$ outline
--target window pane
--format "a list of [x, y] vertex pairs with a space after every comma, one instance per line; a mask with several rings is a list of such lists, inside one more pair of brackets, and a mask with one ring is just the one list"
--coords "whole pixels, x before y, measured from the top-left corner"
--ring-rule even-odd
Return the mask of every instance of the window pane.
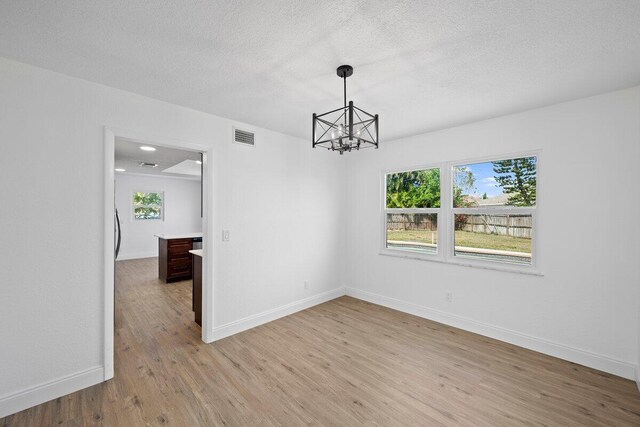
[[432, 254], [437, 253], [437, 214], [421, 214], [387, 214], [386, 233], [386, 248], [393, 249]]
[[512, 206], [530, 207], [536, 205], [536, 175], [537, 157], [528, 157], [455, 166], [453, 170], [453, 208]]
[[162, 206], [162, 193], [154, 192], [134, 192], [133, 198], [134, 202], [134, 205], [139, 206], [146, 206], [153, 205]]
[[135, 219], [161, 219], [161, 208], [157, 207], [134, 207], [134, 215]]
[[481, 214], [454, 214], [455, 230], [455, 255], [471, 257], [522, 264], [531, 264], [532, 242], [532, 216], [528, 214], [493, 214], [489, 215]]
[[386, 208], [440, 208], [440, 169], [436, 168], [434, 169], [420, 170], [405, 172], [392, 173], [386, 175]]

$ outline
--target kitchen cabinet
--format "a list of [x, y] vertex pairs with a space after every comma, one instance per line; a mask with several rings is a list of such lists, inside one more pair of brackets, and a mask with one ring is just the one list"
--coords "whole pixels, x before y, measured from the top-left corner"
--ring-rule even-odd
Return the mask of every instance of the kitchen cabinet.
[[199, 237], [195, 235], [173, 236], [157, 235], [159, 243], [159, 278], [167, 283], [182, 280], [188, 280], [192, 278], [192, 257], [189, 251], [193, 249], [193, 243], [194, 239], [202, 238], [200, 233]]
[[198, 325], [202, 326], [202, 250], [193, 250], [189, 252], [193, 255], [193, 270], [192, 293], [192, 311], [194, 311], [195, 321]]

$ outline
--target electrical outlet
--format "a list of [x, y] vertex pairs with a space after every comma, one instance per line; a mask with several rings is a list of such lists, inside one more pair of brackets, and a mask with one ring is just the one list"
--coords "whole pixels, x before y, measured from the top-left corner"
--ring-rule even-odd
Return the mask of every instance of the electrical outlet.
[[222, 241], [225, 242], [229, 242], [230, 240], [230, 231], [228, 230], [222, 230]]
[[449, 291], [445, 293], [445, 298], [446, 302], [451, 303], [452, 303], [453, 297], [453, 296], [452, 292]]
[[304, 282], [304, 288], [305, 290], [309, 289], [309, 282], [310, 281], [306, 280]]

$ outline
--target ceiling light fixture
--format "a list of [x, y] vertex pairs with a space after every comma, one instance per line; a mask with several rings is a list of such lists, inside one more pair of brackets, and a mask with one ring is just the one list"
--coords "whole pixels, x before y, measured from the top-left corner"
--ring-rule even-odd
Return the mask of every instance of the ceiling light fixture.
[[118, 172], [125, 172], [126, 170], [122, 168], [115, 168], [115, 171]]
[[201, 163], [202, 165], [202, 161], [198, 160], [195, 161], [195, 162], [200, 165]]
[[140, 149], [144, 151], [156, 151], [156, 149], [155, 147], [147, 146], [140, 146]]
[[337, 70], [337, 75], [343, 79], [344, 91], [344, 106], [322, 114], [313, 114], [312, 141], [312, 148], [320, 147], [339, 152], [341, 156], [346, 151], [359, 150], [363, 148], [378, 148], [378, 115], [372, 115], [357, 107], [350, 100], [347, 105], [346, 90], [346, 79], [353, 74], [353, 68], [349, 65], [341, 65]]

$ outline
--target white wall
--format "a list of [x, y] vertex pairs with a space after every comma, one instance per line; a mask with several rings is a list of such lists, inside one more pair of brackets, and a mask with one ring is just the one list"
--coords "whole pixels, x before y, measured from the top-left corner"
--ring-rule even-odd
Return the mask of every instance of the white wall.
[[[638, 360], [638, 282], [640, 275], [638, 174], [640, 159], [640, 88], [625, 90], [386, 143], [378, 150], [350, 155], [349, 172], [359, 184], [349, 187], [348, 207], [349, 229], [348, 237], [350, 260], [346, 281], [350, 294], [542, 351], [631, 378]], [[541, 149], [540, 235], [543, 277], [525, 275], [385, 256], [380, 255], [381, 170]], [[444, 302], [447, 290], [453, 292], [453, 303]]]
[[[158, 256], [158, 240], [153, 234], [174, 234], [202, 232], [201, 208], [201, 190], [200, 181], [168, 177], [147, 176], [115, 173], [115, 205], [119, 212], [122, 234], [122, 241], [118, 260], [141, 258]], [[163, 220], [135, 220], [133, 216], [132, 194], [136, 191], [160, 191], [164, 193], [164, 215]]]
[[[311, 149], [308, 141], [241, 124], [257, 132], [257, 147], [250, 148], [231, 143], [232, 121], [0, 58], [0, 222], [3, 226], [0, 250], [0, 417], [100, 380], [103, 363], [103, 293], [104, 155], [103, 126], [172, 138], [213, 147], [214, 201], [214, 230], [231, 229], [231, 242], [223, 243], [214, 235], [214, 330], [247, 325], [246, 318], [265, 312], [271, 315], [281, 307], [298, 307], [296, 303], [322, 300], [342, 293], [339, 270], [341, 239], [339, 224], [343, 217], [343, 207], [336, 193], [344, 179], [343, 161], [332, 153]], [[310, 280], [310, 288], [304, 291], [303, 280]]]

